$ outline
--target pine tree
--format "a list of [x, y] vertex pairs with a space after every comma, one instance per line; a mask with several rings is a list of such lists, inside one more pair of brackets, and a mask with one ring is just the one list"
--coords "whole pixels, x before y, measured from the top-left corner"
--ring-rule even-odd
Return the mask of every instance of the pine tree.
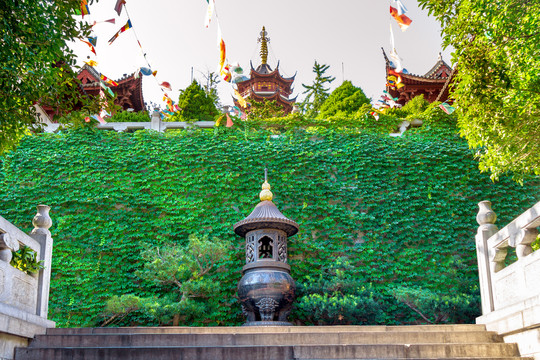
[[316, 60], [313, 67], [313, 71], [315, 74], [315, 79], [312, 85], [301, 84], [306, 90], [302, 93], [307, 95], [301, 105], [302, 109], [307, 117], [311, 117], [313, 118], [317, 116], [319, 109], [329, 95], [329, 87], [325, 88], [325, 84], [329, 84], [335, 80], [335, 77], [328, 76], [324, 76], [330, 65], [319, 64]]

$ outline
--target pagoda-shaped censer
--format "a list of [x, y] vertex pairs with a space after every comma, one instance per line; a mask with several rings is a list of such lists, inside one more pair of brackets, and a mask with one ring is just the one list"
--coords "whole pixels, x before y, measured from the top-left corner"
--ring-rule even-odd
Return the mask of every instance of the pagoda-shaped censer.
[[287, 320], [294, 300], [296, 287], [294, 281], [290, 275], [290, 267], [287, 263], [287, 238], [298, 232], [298, 224], [284, 216], [272, 201], [272, 195], [269, 184], [266, 179], [266, 169], [265, 178], [260, 195], [260, 202], [248, 217], [234, 225], [234, 232], [246, 239], [246, 264], [243, 268], [243, 276], [238, 285], [238, 293], [243, 312], [247, 317], [246, 326], [274, 326], [291, 325]]

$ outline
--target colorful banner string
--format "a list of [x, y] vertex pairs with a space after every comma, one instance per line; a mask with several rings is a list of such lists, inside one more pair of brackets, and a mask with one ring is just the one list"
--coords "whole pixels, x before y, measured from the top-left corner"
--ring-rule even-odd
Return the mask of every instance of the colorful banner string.
[[[204, 23], [206, 28], [208, 28], [211, 22], [213, 15], [215, 14], [217, 29], [217, 40], [219, 51], [218, 73], [225, 82], [229, 83], [240, 106], [244, 109], [248, 107], [248, 103], [237, 90], [237, 83], [244, 81], [249, 79], [243, 74], [243, 69], [235, 62], [232, 66], [227, 59], [226, 45], [224, 40], [217, 10], [215, 4], [215, 0], [206, 0], [208, 4]], [[242, 112], [235, 106], [234, 108], [238, 109], [238, 114], [242, 120], [246, 120], [246, 113]], [[229, 123], [230, 116], [227, 113], [227, 125], [228, 127], [233, 125], [232, 119]], [[219, 126], [221, 118], [216, 121], [216, 126]]]

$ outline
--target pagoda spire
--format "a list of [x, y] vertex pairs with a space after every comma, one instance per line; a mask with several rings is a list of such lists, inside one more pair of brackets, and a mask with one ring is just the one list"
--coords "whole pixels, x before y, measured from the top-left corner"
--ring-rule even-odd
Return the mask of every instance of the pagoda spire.
[[266, 31], [264, 25], [257, 41], [261, 43], [260, 53], [261, 59], [261, 64], [267, 64], [268, 50], [267, 43], [271, 40], [267, 36], [268, 33]]

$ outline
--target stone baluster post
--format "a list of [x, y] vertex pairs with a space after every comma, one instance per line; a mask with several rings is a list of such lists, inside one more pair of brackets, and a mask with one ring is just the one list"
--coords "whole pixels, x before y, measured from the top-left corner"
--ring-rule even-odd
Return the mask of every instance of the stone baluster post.
[[151, 116], [151, 128], [152, 130], [161, 131], [161, 119], [160, 115], [158, 111], [154, 111]]
[[47, 318], [50, 283], [52, 260], [52, 255], [53, 241], [49, 229], [52, 225], [52, 221], [49, 215], [50, 207], [46, 205], [37, 205], [37, 212], [32, 221], [34, 228], [30, 234], [30, 236], [40, 244], [40, 260], [43, 261], [44, 268], [39, 271], [38, 284], [38, 294], [36, 314], [46, 319]]
[[494, 311], [493, 291], [491, 279], [491, 272], [492, 268], [490, 258], [490, 250], [486, 241], [492, 236], [498, 232], [498, 228], [494, 224], [497, 218], [496, 214], [491, 208], [491, 201], [482, 201], [478, 204], [479, 210], [476, 219], [479, 225], [476, 237], [476, 245], [478, 265], [479, 280], [480, 284], [482, 309], [482, 314], [486, 314]]

